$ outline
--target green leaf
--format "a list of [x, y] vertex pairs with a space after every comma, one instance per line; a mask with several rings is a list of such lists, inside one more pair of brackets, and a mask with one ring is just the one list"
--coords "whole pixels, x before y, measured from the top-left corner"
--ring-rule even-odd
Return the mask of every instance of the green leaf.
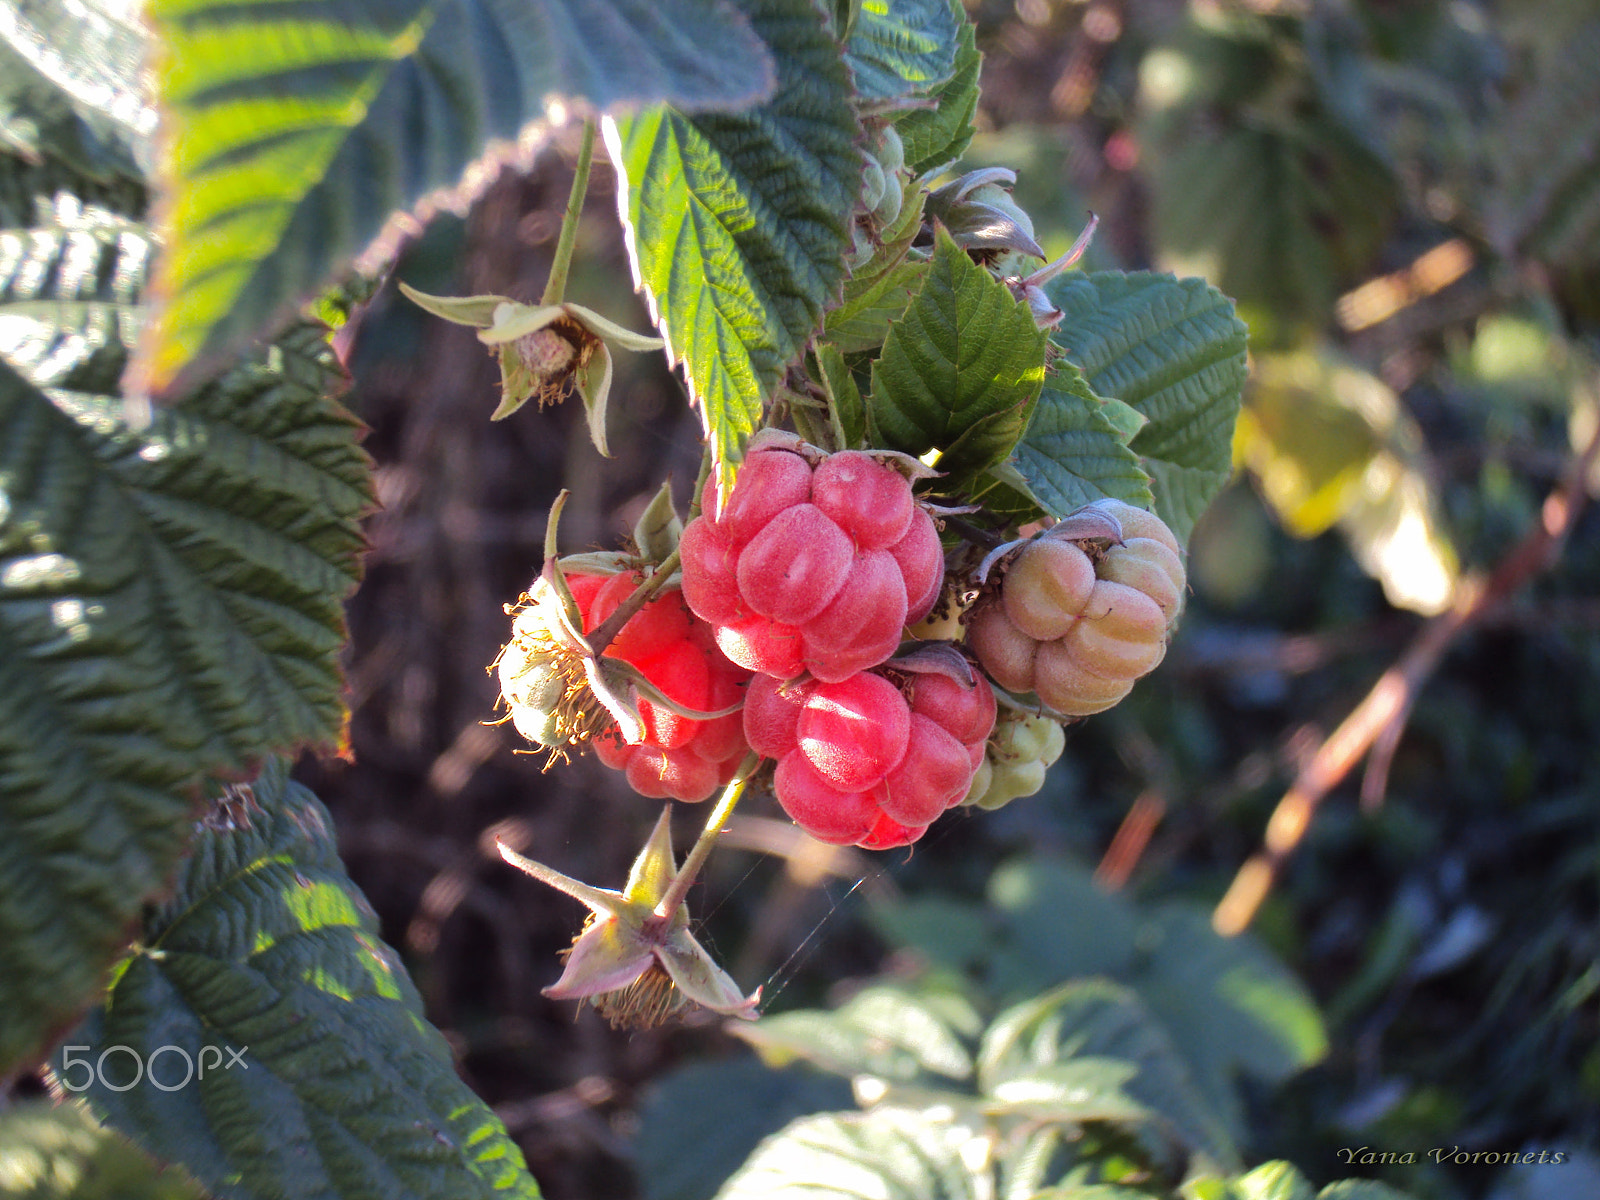
[[1118, 1084], [1127, 1097], [1153, 1111], [1171, 1135], [1184, 1145], [1230, 1168], [1238, 1157], [1226, 1126], [1217, 1119], [1174, 1045], [1134, 992], [1106, 980], [1087, 980], [1066, 985], [1002, 1012], [984, 1034], [977, 1065], [979, 1088], [989, 1096], [1010, 1080], [1078, 1059], [1119, 1060], [1136, 1071]]
[[987, 1110], [994, 1114], [1023, 1116], [1032, 1121], [1079, 1123], [1092, 1120], [1139, 1123], [1151, 1116], [1147, 1108], [1126, 1094], [1123, 1086], [1139, 1073], [1136, 1065], [1112, 1058], [1079, 1057], [1013, 1073], [993, 1085]]
[[1149, 478], [1127, 444], [1136, 431], [1117, 424], [1122, 411], [1132, 411], [1118, 401], [1110, 402], [1094, 393], [1080, 371], [1069, 363], [1060, 362], [1049, 375], [1026, 433], [1013, 452], [1012, 463], [1032, 494], [1051, 515], [1061, 517], [1083, 505], [1107, 496], [1147, 509], [1153, 504]]
[[976, 46], [975, 29], [960, 0], [948, 0], [959, 23], [958, 39], [952, 76], [937, 91], [937, 106], [932, 109], [913, 109], [898, 117], [896, 127], [902, 139], [906, 166], [914, 176], [921, 176], [957, 162], [965, 152], [973, 137], [982, 57]]
[[98, 1125], [80, 1104], [33, 1101], [0, 1112], [0, 1187], [8, 1200], [207, 1200], [202, 1190], [177, 1167], [159, 1165], [118, 1135]]
[[0, 231], [0, 355], [35, 386], [114, 394], [143, 319], [139, 304], [152, 251], [150, 234], [143, 224], [97, 206], [85, 208], [71, 193], [37, 196], [27, 227]]
[[1600, 87], [1593, 67], [1600, 50], [1600, 21], [1590, 21], [1562, 39], [1553, 52], [1540, 57], [1533, 79], [1498, 116], [1489, 133], [1495, 186], [1488, 199], [1491, 231], [1505, 250], [1518, 249], [1559, 269], [1600, 263]]
[[818, 1112], [847, 1109], [855, 1105], [849, 1083], [799, 1067], [776, 1071], [751, 1058], [731, 1060], [693, 1063], [667, 1075], [653, 1087], [640, 1108], [640, 1130], [633, 1144], [638, 1178], [646, 1200], [709, 1200], [764, 1138], [796, 1118]]
[[[409, 1197], [463, 1200], [467, 1197], [537, 1197], [538, 1190], [500, 1121], [458, 1080], [444, 1039], [423, 1020], [420, 999], [394, 952], [379, 940], [377, 917], [343, 870], [327, 810], [274, 759], [250, 787], [234, 786], [215, 796], [173, 894], [150, 913], [135, 949], [119, 969], [106, 1006], [73, 1036], [80, 1070], [70, 1068], [65, 1047], [54, 1065], [65, 1085], [82, 1079], [84, 1056], [100, 1065], [87, 1098], [106, 1120], [160, 1158], [184, 1163], [217, 1197]], [[181, 1085], [188, 1065], [203, 1061], [209, 1068]]]
[[969, 1078], [974, 1066], [965, 1040], [976, 1037], [980, 1026], [978, 1015], [964, 999], [952, 994], [913, 991], [901, 986], [882, 984], [865, 989], [840, 1008], [831, 1011], [803, 1010], [766, 1017], [758, 1023], [736, 1027], [731, 1031], [755, 1046], [769, 1064], [780, 1066], [799, 1058], [841, 1075], [869, 1074], [891, 1081], [910, 1082], [931, 1074], [957, 1080]]
[[0, 7], [0, 145], [35, 163], [45, 157], [56, 159], [88, 178], [103, 182], [119, 179], [142, 182], [153, 156], [153, 137], [158, 118], [141, 81], [149, 39], [135, 16], [138, 7], [109, 0], [86, 0], [71, 5], [53, 0]]
[[176, 408], [158, 411], [147, 428], [134, 433], [115, 397], [36, 387], [0, 360], [0, 465], [5, 519], [0, 524], [0, 796], [0, 1001], [0, 1073], [26, 1056], [90, 1002], [143, 899], [162, 887], [187, 835], [191, 785], [203, 771], [238, 771], [276, 749], [336, 741], [345, 721], [339, 657], [344, 641], [343, 600], [359, 575], [360, 517], [370, 504], [369, 468], [354, 419], [326, 395], [343, 376], [319, 328], [301, 327], [282, 338], [260, 362], [246, 363]]
[[815, 353], [820, 380], [825, 390], [841, 448], [848, 448], [862, 445], [866, 437], [865, 407], [855, 380], [837, 348], [824, 342], [818, 346]]
[[950, 77], [955, 65], [961, 25], [948, 0], [868, 0], [860, 6], [845, 45], [846, 60], [851, 70], [857, 94], [867, 101], [879, 101], [930, 90]]
[[1346, 1180], [1330, 1184], [1317, 1194], [1317, 1200], [1411, 1200], [1408, 1194], [1378, 1182], [1367, 1180]]
[[698, 406], [724, 487], [783, 370], [814, 332], [824, 305], [839, 290], [861, 176], [860, 124], [849, 101], [848, 78], [840, 51], [811, 0], [746, 0], [744, 7], [767, 44], [781, 48], [777, 92], [768, 103], [744, 113], [690, 116], [672, 109], [655, 109], [606, 122], [606, 142], [616, 169], [636, 284], [642, 287], [673, 362], [684, 361], [691, 402]]
[[1287, 1162], [1279, 1161], [1263, 1164], [1232, 1182], [1232, 1190], [1239, 1200], [1315, 1200], [1314, 1189], [1293, 1165]]
[[975, 1200], [992, 1195], [993, 1185], [987, 1175], [977, 1176], [961, 1158], [961, 1148], [974, 1133], [963, 1125], [934, 1123], [920, 1113], [889, 1107], [865, 1113], [827, 1114], [799, 1119], [765, 1142], [717, 1194], [716, 1200]]
[[[453, 189], [496, 138], [508, 147], [559, 98], [602, 108], [667, 99], [686, 108], [738, 107], [769, 94], [773, 77], [772, 56], [727, 0], [318, 0], [287, 6], [268, 0], [153, 0], [148, 10], [165, 43], [158, 85], [167, 118], [168, 201], [159, 289], [167, 301], [155, 324], [141, 374], [151, 387], [178, 390], [247, 338], [280, 327], [303, 302], [334, 280], [355, 254], [384, 255], [374, 244], [392, 217], [440, 189]], [[481, 169], [469, 176], [469, 188], [494, 175]]]
[[1024, 429], [1044, 378], [1043, 357], [1045, 334], [1036, 327], [1027, 305], [1014, 299], [1008, 288], [975, 263], [941, 228], [930, 270], [905, 314], [892, 326], [881, 355], [872, 367], [871, 420], [887, 447], [917, 456], [939, 448], [938, 470], [949, 472], [976, 472], [1006, 456]]
[[1141, 936], [1149, 954], [1132, 982], [1147, 1005], [1159, 1017], [1194, 1069], [1196, 1081], [1206, 1092], [1210, 1106], [1236, 1129], [1244, 1127], [1235, 1081], [1241, 1072], [1273, 1085], [1323, 1058], [1328, 1048], [1321, 1016], [1302, 983], [1251, 937], [1223, 938], [1212, 930], [1206, 912], [1176, 907], [1157, 912]]
[[1165, 274], [1108, 272], [1067, 273], [1047, 284], [1046, 294], [1065, 317], [1051, 334], [1069, 361], [1081, 369], [1094, 393], [1124, 401], [1150, 420], [1131, 442], [1152, 482], [1157, 514], [1185, 541], [1196, 519], [1230, 476], [1233, 431], [1246, 374], [1246, 331], [1227, 298], [1198, 278], [1178, 279]]

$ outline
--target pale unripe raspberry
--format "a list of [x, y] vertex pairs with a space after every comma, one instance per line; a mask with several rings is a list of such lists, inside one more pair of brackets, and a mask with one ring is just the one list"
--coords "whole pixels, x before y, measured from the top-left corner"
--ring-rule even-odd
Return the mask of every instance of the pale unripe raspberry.
[[1064, 748], [1064, 735], [1059, 723], [1044, 717], [1009, 712], [1002, 715], [986, 747], [986, 759], [963, 803], [990, 810], [998, 808], [1016, 798], [1035, 794], [1043, 785], [1048, 767], [1058, 759]]
[[1133, 682], [1159, 664], [1181, 605], [1186, 580], [1177, 540], [1158, 516], [1108, 499], [1091, 505], [1022, 547], [1010, 561], [996, 594], [991, 593], [968, 614], [967, 642], [993, 680], [1011, 692], [1036, 694], [1044, 705], [1064, 716], [1085, 716], [1113, 706], [1131, 690]]

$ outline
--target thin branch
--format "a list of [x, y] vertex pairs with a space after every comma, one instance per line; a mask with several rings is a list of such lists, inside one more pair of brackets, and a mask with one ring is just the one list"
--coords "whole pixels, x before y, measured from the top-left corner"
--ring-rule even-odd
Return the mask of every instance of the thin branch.
[[1496, 611], [1525, 583], [1552, 563], [1586, 500], [1585, 481], [1600, 455], [1600, 425], [1581, 453], [1569, 463], [1562, 480], [1543, 505], [1540, 520], [1500, 562], [1487, 579], [1465, 577], [1458, 586], [1452, 607], [1427, 622], [1399, 660], [1380, 677], [1366, 697], [1320, 746], [1278, 804], [1267, 826], [1262, 850], [1245, 862], [1213, 913], [1213, 927], [1224, 936], [1236, 935], [1249, 926], [1288, 858], [1300, 844], [1320, 803], [1376, 745], [1374, 771], [1363, 790], [1363, 801], [1370, 807], [1382, 795], [1389, 764], [1419, 692], [1460, 635]]

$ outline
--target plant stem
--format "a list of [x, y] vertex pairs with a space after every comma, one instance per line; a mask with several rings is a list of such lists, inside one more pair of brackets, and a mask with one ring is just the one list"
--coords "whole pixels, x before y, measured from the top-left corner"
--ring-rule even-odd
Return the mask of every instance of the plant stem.
[[558, 241], [541, 304], [547, 306], [563, 302], [579, 222], [587, 189], [596, 131], [596, 122], [591, 118], [585, 120], [572, 187], [564, 214]]
[[683, 902], [704, 863], [742, 796], [747, 784], [749, 774], [759, 760], [753, 753], [746, 758], [733, 782], [726, 788], [669, 888], [654, 910], [655, 917], [663, 923], [670, 921]]
[[654, 573], [644, 580], [639, 585], [602, 624], [585, 636], [595, 656], [601, 655], [630, 619], [635, 616], [679, 567], [680, 553], [675, 549], [656, 569]]

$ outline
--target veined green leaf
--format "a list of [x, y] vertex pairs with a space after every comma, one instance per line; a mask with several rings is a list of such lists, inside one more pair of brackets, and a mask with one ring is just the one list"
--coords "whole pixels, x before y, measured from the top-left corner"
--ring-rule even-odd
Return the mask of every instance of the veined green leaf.
[[1288, 1162], [1278, 1161], [1265, 1163], [1232, 1181], [1232, 1190], [1242, 1200], [1314, 1200], [1315, 1191], [1296, 1168]]
[[69, 193], [37, 196], [23, 228], [0, 228], [0, 356], [37, 386], [113, 394], [141, 325], [140, 301], [153, 246], [145, 225], [95, 205], [85, 206]]
[[0, 1190], [10, 1200], [207, 1200], [201, 1188], [177, 1167], [159, 1165], [119, 1135], [98, 1125], [79, 1103], [56, 1104], [42, 1100], [24, 1103], [0, 1112]]
[[1086, 1058], [1117, 1060], [1134, 1068], [1134, 1074], [1117, 1082], [1120, 1093], [1151, 1110], [1181, 1143], [1227, 1167], [1235, 1163], [1238, 1155], [1226, 1126], [1212, 1111], [1171, 1039], [1134, 992], [1102, 978], [1070, 983], [1001, 1012], [985, 1033], [978, 1058], [978, 1086], [987, 1095], [995, 1095], [1010, 1079], [1031, 1077], [1042, 1068]]
[[643, 289], [672, 361], [684, 362], [691, 401], [698, 406], [724, 488], [773, 388], [817, 325], [823, 306], [839, 289], [861, 177], [860, 124], [850, 103], [847, 73], [837, 44], [811, 0], [743, 0], [757, 33], [780, 51], [778, 89], [770, 102], [744, 113], [689, 115], [664, 107], [606, 122], [606, 142], [619, 176], [619, 197], [637, 286]]
[[302, 327], [285, 336], [259, 361], [245, 364], [134, 433], [117, 397], [36, 386], [0, 359], [0, 742], [0, 1006], [11, 1015], [0, 1027], [0, 1072], [28, 1055], [92, 999], [142, 900], [162, 887], [187, 834], [191, 784], [206, 770], [237, 771], [275, 749], [336, 741], [345, 719], [338, 656], [344, 641], [343, 599], [358, 577], [359, 518], [370, 503], [369, 469], [354, 419], [327, 396], [343, 377], [319, 328]]
[[937, 91], [937, 106], [932, 109], [912, 109], [897, 118], [896, 127], [902, 138], [906, 166], [915, 175], [923, 175], [958, 161], [970, 143], [974, 132], [973, 120], [976, 112], [982, 56], [976, 45], [975, 30], [960, 0], [948, 0], [959, 23], [958, 40], [952, 76]]
[[1119, 429], [1105, 399], [1096, 395], [1076, 366], [1060, 361], [1048, 377], [1028, 429], [1013, 451], [1012, 464], [1045, 510], [1058, 518], [1092, 501], [1107, 496], [1147, 509], [1153, 502], [1149, 481], [1136, 454], [1126, 444], [1134, 432]]
[[278, 325], [376, 239], [391, 217], [441, 189], [453, 189], [494, 138], [513, 143], [554, 98], [600, 108], [669, 99], [687, 109], [739, 107], [769, 94], [773, 79], [772, 56], [727, 0], [318, 0], [287, 6], [267, 0], [153, 0], [148, 11], [164, 38], [159, 90], [169, 121], [166, 165], [169, 193], [158, 288], [165, 300], [144, 356], [141, 377], [158, 390], [201, 374], [230, 347]]
[[846, 60], [851, 69], [857, 94], [865, 100], [884, 100], [927, 91], [949, 78], [954, 69], [962, 24], [948, 0], [864, 0], [855, 16], [845, 47]]
[[781, 1065], [798, 1058], [839, 1074], [868, 1073], [890, 1081], [911, 1082], [929, 1075], [958, 1080], [969, 1078], [974, 1067], [965, 1040], [976, 1037], [980, 1020], [970, 1005], [958, 995], [923, 992], [886, 984], [867, 988], [833, 1011], [805, 1010], [781, 1014], [732, 1030], [755, 1047], [771, 1065]]
[[1069, 361], [1081, 369], [1094, 393], [1123, 401], [1150, 419], [1130, 443], [1152, 481], [1157, 514], [1185, 541], [1197, 518], [1230, 475], [1232, 438], [1246, 372], [1246, 331], [1227, 298], [1198, 278], [1178, 279], [1165, 274], [1109, 272], [1066, 273], [1047, 284], [1047, 296], [1065, 315], [1051, 335]]
[[936, 465], [944, 472], [978, 471], [1006, 457], [1024, 430], [1044, 377], [1045, 334], [1036, 327], [1028, 307], [979, 266], [941, 228], [930, 270], [905, 314], [892, 327], [879, 359], [873, 363], [869, 419], [887, 447], [918, 456], [936, 448], [942, 451]]
[[54, 1066], [64, 1086], [83, 1085], [85, 1058], [98, 1066], [86, 1097], [108, 1122], [163, 1159], [181, 1162], [219, 1198], [339, 1198], [402, 1196], [431, 1200], [539, 1196], [503, 1124], [457, 1078], [446, 1042], [423, 1020], [421, 1001], [396, 954], [378, 939], [378, 919], [337, 858], [331, 817], [310, 792], [289, 780], [282, 760], [273, 760], [251, 786], [230, 786], [214, 795], [173, 895], [147, 917], [138, 945], [120, 966], [107, 1002], [60, 1053]]
[[717, 1194], [716, 1200], [974, 1200], [993, 1195], [993, 1181], [966, 1166], [960, 1149], [974, 1134], [963, 1125], [935, 1123], [918, 1112], [882, 1107], [867, 1113], [825, 1114], [799, 1119], [765, 1142]]

